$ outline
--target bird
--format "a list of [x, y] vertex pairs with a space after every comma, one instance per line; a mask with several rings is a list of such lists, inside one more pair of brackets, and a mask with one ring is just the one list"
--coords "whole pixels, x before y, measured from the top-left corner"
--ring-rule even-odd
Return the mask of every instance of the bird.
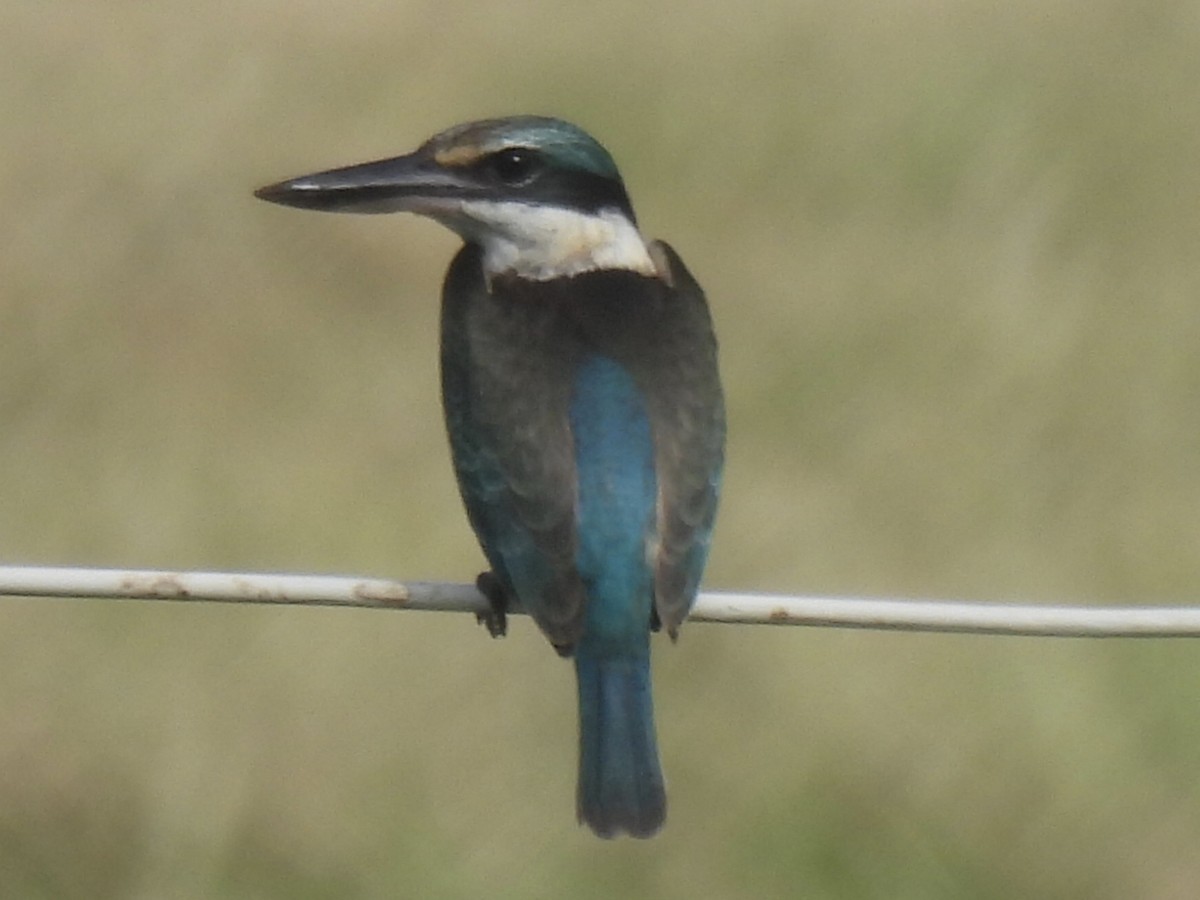
[[488, 627], [502, 635], [509, 606], [527, 611], [560, 655], [574, 659], [578, 694], [579, 750], [576, 817], [601, 838], [653, 836], [666, 820], [666, 794], [654, 725], [650, 657], [651, 631], [665, 630], [674, 642], [695, 600], [709, 552], [724, 464], [726, 421], [713, 324], [704, 292], [668, 243], [642, 237], [622, 176], [608, 150], [582, 128], [555, 117], [523, 115], [469, 122], [438, 133], [406, 155], [327, 170], [270, 185], [255, 192], [260, 199], [301, 209], [356, 213], [408, 212], [428, 217], [457, 233], [463, 241], [445, 276], [442, 293], [440, 351], [443, 409], [456, 479], [469, 520], [490, 568], [476, 582], [493, 605]]

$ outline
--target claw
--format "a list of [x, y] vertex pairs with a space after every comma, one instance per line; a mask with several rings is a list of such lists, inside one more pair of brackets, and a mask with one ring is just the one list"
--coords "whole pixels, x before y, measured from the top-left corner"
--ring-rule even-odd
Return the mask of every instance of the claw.
[[476, 588], [487, 600], [489, 604], [489, 611], [477, 613], [477, 621], [485, 626], [492, 637], [497, 638], [504, 637], [507, 632], [507, 611], [509, 604], [507, 593], [494, 574], [489, 571], [485, 571], [476, 578]]

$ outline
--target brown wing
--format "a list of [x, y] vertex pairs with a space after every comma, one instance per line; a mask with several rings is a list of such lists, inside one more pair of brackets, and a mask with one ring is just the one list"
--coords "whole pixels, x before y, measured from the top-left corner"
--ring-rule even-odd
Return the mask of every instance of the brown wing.
[[568, 417], [573, 345], [554, 310], [535, 301], [507, 296], [502, 284], [489, 291], [482, 276], [477, 248], [467, 246], [454, 258], [443, 293], [442, 356], [443, 402], [458, 483], [474, 529], [495, 574], [534, 619], [553, 644], [565, 651], [578, 641], [582, 628], [585, 593], [576, 568], [576, 497], [575, 466]]
[[655, 440], [658, 487], [658, 533], [652, 556], [655, 566], [655, 606], [660, 620], [673, 639], [694, 602], [708, 553], [722, 475], [726, 427], [723, 394], [719, 378], [716, 341], [704, 293], [675, 252], [665, 242], [654, 242], [651, 248], [670, 284], [663, 298], [662, 319], [648, 395]]

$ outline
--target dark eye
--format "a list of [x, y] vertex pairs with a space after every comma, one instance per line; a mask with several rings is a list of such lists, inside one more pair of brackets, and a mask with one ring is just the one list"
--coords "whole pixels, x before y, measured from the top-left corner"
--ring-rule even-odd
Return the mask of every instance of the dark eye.
[[487, 168], [499, 181], [511, 186], [519, 186], [527, 183], [536, 175], [539, 165], [539, 160], [535, 152], [526, 148], [514, 147], [501, 150], [489, 156], [486, 161]]

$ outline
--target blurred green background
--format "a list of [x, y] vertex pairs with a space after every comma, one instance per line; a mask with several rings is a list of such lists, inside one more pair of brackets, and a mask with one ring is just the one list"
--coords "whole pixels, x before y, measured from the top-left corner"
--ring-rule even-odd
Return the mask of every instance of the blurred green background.
[[[107, 2], [6, 0], [0, 17], [0, 562], [341, 573], [467, 581], [482, 567], [452, 482], [436, 393], [436, 295], [457, 239], [427, 221], [306, 215], [254, 201], [252, 188], [289, 175], [406, 151], [438, 129], [475, 117], [526, 111], [562, 115], [592, 130], [618, 157], [646, 232], [671, 239], [709, 292], [722, 341], [731, 428], [725, 498], [707, 585], [735, 589], [1104, 603], [1200, 600], [1200, 12], [1195, 3], [1060, 0], [722, 3]], [[0, 896], [7, 898], [420, 897], [1195, 898], [1200, 871], [1200, 646], [1181, 641], [1060, 641], [694, 625], [655, 654], [660, 739], [672, 794], [668, 828], [656, 841], [601, 843], [573, 824], [575, 715], [572, 674], [524, 619], [505, 642], [490, 642], [467, 616], [9, 599], [0, 603]]]

